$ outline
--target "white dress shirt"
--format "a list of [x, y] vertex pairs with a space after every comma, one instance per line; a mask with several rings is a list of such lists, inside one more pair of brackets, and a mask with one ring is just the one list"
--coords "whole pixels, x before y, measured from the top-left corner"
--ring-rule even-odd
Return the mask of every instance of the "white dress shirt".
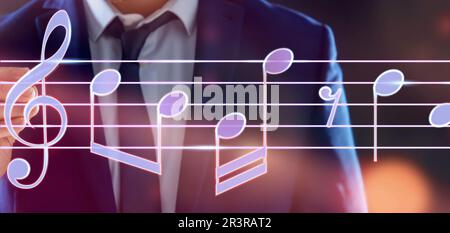
[[[138, 60], [159, 59], [163, 60], [180, 59], [195, 60], [196, 36], [196, 16], [198, 4], [198, 0], [170, 0], [160, 9], [147, 17], [137, 14], [122, 14], [106, 0], [85, 0], [85, 10], [87, 19], [90, 49], [92, 60], [120, 60], [122, 55], [120, 40], [104, 34], [105, 29], [116, 16], [120, 17], [126, 29], [134, 29], [152, 21], [165, 12], [169, 11], [175, 14], [178, 19], [170, 22], [149, 34], [139, 55]], [[175, 150], [164, 150], [162, 158], [162, 174], [160, 178], [161, 204], [162, 212], [168, 213], [175, 212], [176, 201], [181, 163], [181, 151]], [[147, 63], [140, 66], [140, 81], [192, 81], [193, 73], [193, 64], [151, 64]], [[157, 103], [161, 97], [172, 89], [174, 85], [141, 85], [144, 96], [144, 100], [148, 103]], [[184, 139], [184, 128], [163, 128], [163, 145], [182, 146]], [[116, 203], [119, 207], [120, 195], [120, 167], [117, 162], [109, 161]], [[117, 108], [102, 107], [101, 112], [103, 124], [113, 125], [117, 124]], [[106, 142], [108, 146], [116, 146], [120, 145], [119, 141], [118, 128], [105, 128]], [[121, 68], [119, 63], [93, 63], [94, 74], [108, 68], [117, 69]], [[156, 126], [156, 107], [148, 105], [147, 110], [151, 124]], [[114, 94], [99, 98], [99, 102], [116, 102], [116, 95]], [[164, 120], [164, 124], [185, 124], [184, 120]], [[156, 145], [156, 128], [152, 128], [155, 142], [149, 144]], [[147, 175], [156, 175], [150, 173]]]

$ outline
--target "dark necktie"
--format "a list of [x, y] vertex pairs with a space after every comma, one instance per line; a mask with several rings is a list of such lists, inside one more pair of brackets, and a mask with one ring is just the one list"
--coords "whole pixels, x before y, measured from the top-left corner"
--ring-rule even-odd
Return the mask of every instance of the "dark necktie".
[[[155, 174], [122, 164], [120, 168], [120, 212], [161, 212], [159, 176]], [[106, 31], [111, 35], [120, 39], [122, 47], [122, 60], [137, 60], [148, 35], [163, 25], [174, 19], [176, 16], [168, 11], [153, 21], [137, 29], [125, 31], [122, 23], [119, 18], [115, 18]], [[148, 127], [141, 127], [125, 128], [123, 127], [119, 129], [119, 142], [121, 147], [144, 146], [150, 146], [154, 144], [153, 141], [152, 128]], [[140, 125], [145, 126], [151, 124], [149, 119], [147, 110], [145, 106], [118, 106], [118, 124], [123, 126], [126, 125]], [[141, 104], [145, 103], [142, 91], [140, 84], [123, 84], [118, 88], [117, 95], [117, 102], [120, 104]], [[121, 64], [119, 72], [122, 74], [122, 82], [140, 82], [139, 78], [140, 64], [136, 62], [126, 62]], [[122, 150], [135, 155], [149, 160], [156, 161], [156, 156], [155, 150], [149, 149], [132, 149], [128, 150]]]

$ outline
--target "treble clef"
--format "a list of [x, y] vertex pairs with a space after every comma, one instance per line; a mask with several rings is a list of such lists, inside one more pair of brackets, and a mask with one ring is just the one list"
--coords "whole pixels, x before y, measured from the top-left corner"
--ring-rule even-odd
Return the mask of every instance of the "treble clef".
[[[39, 149], [43, 149], [44, 153], [43, 160], [43, 167], [40, 175], [34, 183], [30, 184], [23, 184], [18, 181], [27, 178], [31, 170], [29, 162], [20, 158], [16, 158], [9, 163], [7, 170], [7, 176], [10, 182], [18, 188], [25, 189], [31, 189], [39, 185], [44, 178], [47, 171], [49, 159], [49, 148], [61, 140], [67, 129], [67, 114], [64, 107], [61, 102], [54, 98], [46, 95], [45, 78], [56, 69], [59, 64], [64, 57], [69, 46], [71, 37], [71, 25], [69, 17], [66, 11], [60, 10], [52, 16], [46, 28], [41, 49], [41, 62], [27, 73], [15, 83], [8, 93], [6, 99], [4, 113], [6, 126], [10, 134], [19, 142], [27, 146]], [[29, 88], [38, 83], [41, 81], [42, 95], [36, 97], [27, 103], [24, 108], [23, 113], [26, 124], [31, 126], [30, 119], [30, 114], [33, 108], [37, 106], [42, 106], [43, 132], [43, 144], [38, 144], [32, 143], [25, 140], [18, 135], [13, 128], [12, 119], [12, 112], [14, 105], [20, 96]], [[47, 42], [52, 32], [61, 25], [65, 30], [65, 37], [59, 49], [50, 57], [46, 60], [45, 55]], [[46, 105], [54, 108], [58, 113], [61, 120], [59, 132], [53, 140], [49, 141], [47, 137], [47, 120]]]

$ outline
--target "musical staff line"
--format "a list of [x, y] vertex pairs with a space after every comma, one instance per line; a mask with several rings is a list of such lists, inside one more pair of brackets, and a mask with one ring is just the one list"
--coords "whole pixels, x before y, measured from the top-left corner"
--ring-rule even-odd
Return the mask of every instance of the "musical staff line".
[[[372, 150], [376, 147], [372, 146], [267, 146], [267, 150], [354, 150], [352, 149], [361, 150]], [[450, 146], [377, 146], [377, 149], [382, 150], [450, 150]], [[206, 145], [202, 146], [163, 146], [159, 148], [166, 150], [201, 150], [214, 151], [217, 147], [213, 145]], [[219, 149], [224, 150], [248, 150], [257, 149], [260, 147], [252, 146], [220, 146]], [[92, 148], [89, 146], [52, 146], [49, 150], [56, 149], [76, 149], [89, 150]], [[157, 149], [160, 147], [152, 146], [136, 146], [132, 147], [108, 147], [114, 149], [126, 149], [130, 150], [135, 149]], [[5, 149], [27, 149], [31, 150], [36, 149], [43, 149], [43, 147], [8, 146], [9, 147], [0, 147], [0, 150]]]
[[[227, 85], [264, 85], [264, 83], [259, 81], [151, 81], [129, 82], [123, 81], [121, 85], [183, 85]], [[359, 82], [351, 81], [288, 81], [281, 82], [279, 81], [268, 81], [266, 85], [372, 85], [376, 83], [373, 81], [357, 81]], [[450, 81], [404, 81], [403, 85], [450, 85]], [[46, 81], [45, 84], [48, 85], [90, 85], [90, 82], [80, 81], [69, 81], [65, 82], [59, 81]], [[0, 85], [12, 85], [16, 83], [12, 81], [0, 81]], [[36, 82], [36, 84], [40, 84], [42, 82]]]
[[[268, 124], [268, 127], [273, 128], [373, 128], [375, 125], [334, 125], [330, 127], [326, 125], [272, 125]], [[92, 127], [97, 128], [155, 128], [159, 126], [157, 125], [148, 124], [144, 125], [122, 125], [101, 124], [97, 125], [67, 125], [68, 128], [88, 128]], [[162, 127], [165, 128], [215, 128], [216, 125], [192, 125], [187, 124], [173, 125], [164, 125], [163, 123]], [[430, 125], [377, 125], [378, 128], [435, 128], [434, 126]], [[261, 128], [261, 124], [251, 125], [247, 124], [245, 128]], [[51, 125], [47, 124], [46, 127], [53, 128], [59, 128], [61, 125]], [[12, 127], [29, 127], [29, 125], [12, 125]], [[34, 128], [44, 127], [44, 125], [33, 125]], [[0, 125], [0, 128], [5, 128], [5, 125]], [[450, 126], [445, 126], [441, 128], [450, 128]]]
[[[395, 107], [419, 107], [424, 106], [424, 107], [437, 105], [442, 103], [380, 103], [376, 106]], [[188, 106], [263, 106], [263, 104], [255, 103], [239, 103], [235, 104], [231, 103], [189, 103]], [[333, 106], [333, 103], [268, 103], [267, 106], [293, 107], [300, 106]], [[127, 107], [144, 106], [152, 106], [156, 107], [158, 105], [155, 103], [97, 103], [93, 106], [119, 106]], [[375, 105], [372, 103], [340, 103], [336, 106], [349, 107], [371, 107]], [[87, 107], [91, 105], [88, 103], [63, 103], [62, 106], [77, 107]], [[14, 106], [27, 106], [23, 103], [19, 103]], [[5, 104], [0, 104], [0, 106], [5, 106]]]
[[[73, 59], [66, 59], [58, 61], [58, 64], [97, 63], [164, 63], [170, 64], [173, 63], [239, 63], [247, 63], [262, 64], [266, 61], [264, 60], [257, 59], [225, 60], [218, 59], [214, 60], [207, 60], [185, 59], [153, 59], [131, 60], [91, 60], [87, 59], [83, 60]], [[444, 59], [435, 59], [437, 60], [427, 59], [423, 60], [417, 59], [405, 59], [401, 60], [389, 59], [385, 60], [365, 59], [361, 60], [355, 59], [325, 60], [317, 59], [318, 60], [310, 59], [296, 59], [288, 62], [296, 63], [303, 63], [445, 63], [443, 64], [450, 63], [450, 60]], [[0, 60], [0, 64], [3, 63], [41, 63], [43, 60], [29, 59], [10, 59], [8, 60]], [[283, 63], [289, 61], [279, 60], [277, 62]]]

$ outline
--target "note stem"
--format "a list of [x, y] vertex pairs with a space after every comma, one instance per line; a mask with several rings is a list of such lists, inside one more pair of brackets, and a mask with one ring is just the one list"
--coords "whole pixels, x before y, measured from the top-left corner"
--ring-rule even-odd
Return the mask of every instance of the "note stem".
[[[264, 68], [263, 77], [263, 147], [266, 148], [267, 148], [268, 143], [267, 140], [267, 95], [268, 97], [267, 90], [267, 73], [265, 69]], [[267, 163], [267, 152], [264, 153], [266, 153], [264, 159], [263, 158], [263, 163]]]
[[220, 141], [219, 137], [216, 132], [215, 135], [215, 164], [216, 162], [215, 171], [215, 179], [216, 183], [215, 188], [216, 192], [215, 192], [217, 196], [217, 184], [219, 184], [219, 178], [217, 172], [217, 171], [220, 166]]
[[91, 86], [90, 95], [90, 141], [91, 147], [95, 140], [94, 137], [94, 116], [94, 111], [95, 97], [93, 93], [92, 87]]
[[263, 147], [267, 147], [267, 73], [265, 69], [264, 68], [263, 75]]
[[373, 158], [375, 163], [376, 162], [378, 161], [378, 142], [377, 138], [378, 132], [377, 133], [378, 125], [378, 116], [377, 111], [378, 97], [375, 93], [374, 95], [374, 99], [373, 112], [374, 125], [373, 136], [373, 144], [374, 150], [373, 148], [374, 153]]
[[161, 161], [162, 155], [162, 118], [160, 114], [158, 112], [157, 121], [157, 159], [156, 157], [157, 161], [156, 162], [162, 167]]

